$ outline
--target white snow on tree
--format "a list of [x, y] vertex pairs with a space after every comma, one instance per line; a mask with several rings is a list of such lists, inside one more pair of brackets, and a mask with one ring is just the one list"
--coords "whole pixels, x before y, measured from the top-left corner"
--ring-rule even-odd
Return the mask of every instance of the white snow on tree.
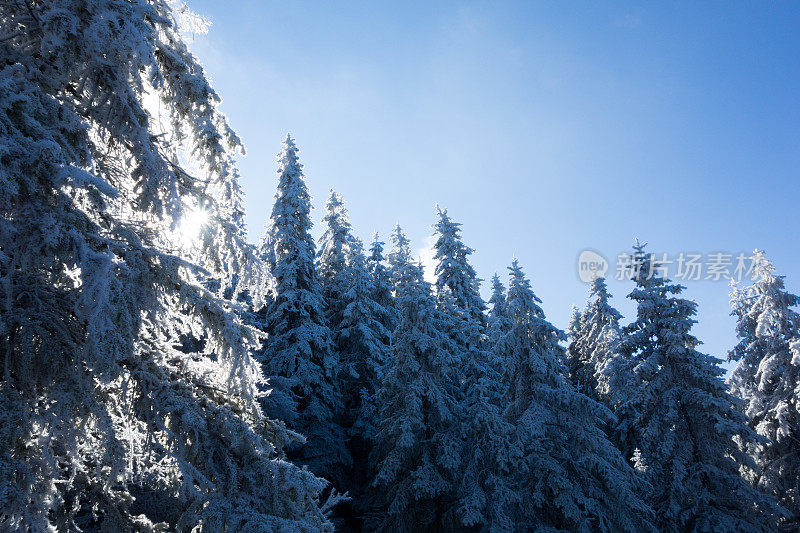
[[384, 327], [388, 331], [390, 336], [396, 325], [397, 320], [396, 317], [395, 304], [392, 292], [392, 285], [390, 273], [386, 266], [383, 252], [385, 243], [379, 240], [379, 236], [377, 232], [373, 234], [373, 239], [369, 250], [370, 254], [367, 260], [367, 268], [370, 279], [370, 297], [377, 303], [384, 314], [375, 317]]
[[[348, 256], [352, 247], [354, 237], [342, 197], [331, 189], [326, 205], [326, 210], [323, 220], [324, 232], [322, 237], [318, 254], [318, 277], [323, 296], [329, 307], [340, 299], [342, 294], [346, 289], [344, 279]], [[329, 309], [328, 311], [334, 313], [341, 313], [341, 309]], [[335, 320], [341, 319], [337, 316]]]
[[574, 309], [569, 327], [571, 342], [567, 350], [567, 365], [571, 380], [578, 390], [603, 403], [613, 411], [615, 416], [606, 428], [613, 441], [625, 457], [631, 459], [636, 451], [636, 425], [638, 416], [636, 409], [636, 391], [638, 380], [634, 372], [635, 362], [623, 350], [623, 336], [619, 322], [621, 315], [609, 302], [610, 296], [604, 278], [597, 278], [592, 281], [587, 302], [583, 312]]
[[[0, 394], [0, 529], [7, 531], [101, 530], [110, 531], [200, 530], [209, 531], [313, 530], [330, 528], [317, 503], [324, 482], [282, 459], [281, 447], [291, 438], [281, 424], [263, 417], [258, 400], [259, 368], [248, 352], [257, 333], [239, 323], [229, 303], [206, 290], [198, 281], [199, 270], [176, 244], [175, 232], [189, 209], [201, 209], [209, 216], [196, 257], [211, 275], [227, 276], [224, 264], [246, 276], [251, 258], [236, 219], [241, 198], [233, 156], [242, 144], [218, 109], [219, 99], [181, 38], [170, 4], [162, 1], [59, 0], [47, 2], [4, 2], [0, 4], [0, 147], [0, 284], [3, 296], [0, 336], [4, 365]], [[202, 333], [206, 340], [203, 353], [186, 354], [175, 348], [175, 341], [186, 332]], [[158, 124], [145, 102], [158, 101], [167, 124]], [[179, 164], [191, 159], [194, 174]]]
[[369, 498], [371, 511], [367, 518], [367, 526], [372, 529], [404, 531], [441, 530], [454, 527], [452, 510], [455, 499], [455, 480], [460, 462], [461, 445], [458, 430], [458, 417], [456, 401], [451, 394], [446, 372], [454, 363], [429, 284], [423, 280], [422, 267], [409, 261], [408, 241], [397, 226], [393, 238], [396, 248], [391, 257], [400, 322], [394, 334], [394, 351], [376, 398], [377, 410], [375, 444], [370, 459], [375, 471]]
[[586, 306], [582, 312], [575, 310], [570, 327], [571, 342], [567, 350], [567, 366], [571, 380], [579, 391], [597, 400], [606, 398], [612, 393], [605, 375], [605, 370], [619, 349], [621, 330], [619, 322], [621, 315], [609, 302], [610, 295], [603, 277], [597, 277], [592, 281]]
[[730, 389], [744, 400], [744, 410], [749, 418], [749, 425], [765, 440], [747, 443], [745, 449], [755, 457], [756, 470], [745, 470], [746, 476], [755, 486], [776, 496], [790, 514], [781, 525], [788, 530], [800, 528], [800, 416], [798, 412], [798, 397], [800, 391], [800, 315], [794, 310], [800, 303], [800, 298], [786, 290], [783, 276], [777, 275], [773, 266], [760, 249], [753, 254], [753, 274], [755, 281], [751, 286], [741, 288], [734, 286], [731, 295], [732, 313], [737, 319], [736, 331], [740, 341], [729, 354], [729, 359], [739, 361], [729, 380]]
[[311, 204], [295, 142], [288, 134], [278, 157], [278, 185], [269, 225], [270, 234], [265, 237], [263, 254], [271, 263], [269, 267], [274, 280], [274, 293], [265, 313], [264, 329], [269, 336], [258, 356], [265, 375], [281, 388], [277, 392], [296, 399], [298, 420], [293, 427], [306, 437], [306, 442], [295, 455], [314, 472], [338, 483], [351, 463], [345, 444], [345, 433], [338, 423], [343, 407], [341, 394], [335, 384], [341, 370], [324, 314], [324, 303], [315, 268], [315, 245], [310, 233], [312, 225], [310, 217]]
[[499, 366], [492, 358], [496, 353], [487, 346], [485, 304], [479, 294], [479, 280], [468, 258], [473, 251], [463, 244], [460, 233], [460, 224], [451, 220], [446, 211], [437, 208], [438, 221], [434, 225], [436, 240], [434, 247], [436, 264], [438, 307], [450, 341], [449, 348], [456, 363], [445, 370], [450, 375], [447, 381], [453, 388], [451, 394], [457, 399], [460, 430], [464, 444], [462, 455], [464, 461], [458, 482], [456, 513], [461, 525], [467, 527], [481, 527], [494, 531], [511, 531], [514, 527], [512, 505], [517, 499], [511, 483], [510, 472], [513, 452], [509, 444], [512, 427], [502, 416], [501, 398], [502, 394]]
[[390, 280], [393, 292], [397, 290], [397, 288], [400, 283], [400, 279], [411, 260], [410, 242], [403, 232], [399, 224], [397, 224], [390, 235], [390, 241], [392, 245], [390, 252], [387, 256], [388, 270]]
[[660, 276], [658, 265], [637, 240], [632, 258], [633, 264], [638, 266], [633, 279], [637, 286], [628, 296], [637, 303], [636, 320], [625, 328], [627, 349], [636, 363], [635, 372], [640, 384], [631, 396], [637, 400], [637, 431], [638, 463], [646, 465], [645, 475], [650, 484], [649, 500], [654, 509], [659, 530], [767, 531], [772, 529], [772, 507], [770, 499], [750, 487], [739, 474], [739, 467], [748, 463], [748, 457], [736, 446], [735, 439], [751, 443], [755, 435], [747, 426], [745, 417], [736, 409], [721, 377], [724, 373], [719, 360], [695, 349], [700, 343], [691, 333], [698, 305], [679, 296], [684, 288]]
[[563, 349], [559, 344], [565, 334], [548, 322], [518, 262], [514, 260], [510, 268], [510, 281], [507, 298], [508, 311], [513, 320], [511, 328], [501, 341], [501, 349], [505, 352], [506, 362], [504, 378], [507, 392], [505, 417], [515, 427], [512, 444], [519, 449], [520, 458], [512, 468], [518, 492], [516, 530], [553, 529], [577, 531], [652, 531], [650, 509], [637, 497], [634, 472], [598, 425], [613, 416], [604, 406], [577, 392], [567, 378], [562, 359]]
[[434, 245], [434, 259], [437, 263], [435, 268], [437, 293], [448, 292], [454, 300], [456, 305], [467, 313], [479, 323], [485, 322], [484, 312], [486, 305], [479, 293], [480, 281], [468, 258], [474, 251], [464, 244], [460, 235], [460, 224], [451, 220], [446, 209], [442, 210], [437, 206], [437, 213], [438, 219], [434, 226], [436, 241]]
[[[369, 441], [374, 432], [374, 394], [381, 382], [383, 369], [389, 360], [390, 334], [384, 325], [389, 312], [375, 297], [383, 297], [371, 278], [361, 242], [352, 234], [346, 210], [340, 196], [331, 191], [324, 219], [325, 226], [318, 268], [327, 305], [327, 314], [335, 348], [341, 363], [338, 385], [343, 395], [344, 409], [341, 419], [342, 425], [348, 434], [348, 448], [355, 461], [348, 476], [346, 488], [355, 496], [368, 484], [368, 470]], [[372, 267], [378, 275], [383, 266], [378, 263]]]
[[496, 272], [492, 277], [492, 294], [488, 301], [491, 306], [488, 311], [487, 325], [488, 327], [487, 335], [490, 346], [495, 346], [503, 335], [508, 332], [511, 326], [511, 319], [507, 311], [505, 287]]
[[570, 318], [567, 327], [566, 333], [568, 337], [574, 341], [580, 334], [580, 321], [581, 317], [580, 310], [574, 305], [572, 305], [571, 308]]
[[[370, 246], [370, 254], [366, 264], [368, 276], [366, 291], [370, 321], [375, 320], [381, 326], [375, 325], [373, 331], [380, 331], [386, 335], [381, 341], [385, 348], [375, 345], [375, 351], [370, 351], [367, 360], [376, 362], [383, 359], [382, 365], [368, 381], [371, 385], [360, 389], [360, 403], [351, 433], [353, 441], [364, 441], [362, 447], [370, 449], [375, 440], [376, 425], [376, 391], [382, 384], [385, 372], [393, 357], [392, 338], [397, 322], [397, 313], [389, 270], [384, 263], [383, 244], [376, 231], [373, 236], [373, 241]], [[368, 460], [359, 465], [364, 472], [360, 476], [370, 476]], [[363, 288], [358, 287], [356, 294], [360, 295]], [[353, 447], [359, 446], [358, 442], [354, 442]], [[353, 313], [353, 318], [357, 320], [357, 314]], [[355, 277], [354, 282], [361, 279]]]

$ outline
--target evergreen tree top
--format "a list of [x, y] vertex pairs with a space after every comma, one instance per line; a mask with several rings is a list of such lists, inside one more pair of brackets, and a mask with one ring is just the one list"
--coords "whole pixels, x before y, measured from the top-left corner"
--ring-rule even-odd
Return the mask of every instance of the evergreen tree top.
[[369, 258], [371, 262], [378, 263], [382, 263], [384, 260], [384, 256], [383, 254], [385, 242], [381, 241], [378, 232], [374, 232], [372, 241], [369, 248], [370, 254]]
[[307, 237], [312, 225], [310, 218], [311, 204], [311, 198], [304, 180], [303, 167], [298, 158], [298, 150], [293, 140], [288, 135], [277, 158], [278, 166], [276, 171], [279, 180], [271, 215], [271, 223], [270, 227], [273, 233], [272, 238], [285, 238], [290, 235], [306, 242], [313, 248], [313, 242]]
[[568, 323], [567, 329], [567, 333], [569, 337], [574, 338], [578, 333], [580, 328], [581, 320], [581, 314], [578, 308], [574, 304], [571, 307], [570, 319]]
[[325, 228], [322, 238], [319, 253], [319, 264], [320, 278], [324, 281], [330, 281], [338, 274], [343, 272], [347, 263], [348, 256], [352, 253], [355, 239], [341, 195], [331, 190], [326, 206], [326, 211], [323, 221]]
[[390, 237], [392, 244], [392, 248], [387, 257], [393, 277], [395, 276], [395, 271], [405, 265], [411, 262], [410, 242], [406, 237], [398, 223], [394, 229]]
[[678, 297], [686, 288], [662, 276], [659, 263], [652, 256], [644, 252], [646, 244], [636, 240], [632, 257], [635, 267], [633, 281], [637, 284], [628, 297], [637, 303], [637, 316], [635, 321], [622, 329], [628, 334], [624, 341], [624, 345], [629, 352], [634, 346], [645, 352], [653, 352], [657, 343], [666, 341], [666, 337], [681, 337], [686, 346], [696, 347], [701, 342], [690, 334], [690, 329], [697, 322], [692, 318], [697, 312], [697, 305], [694, 301]]
[[288, 133], [282, 144], [282, 148], [277, 157], [278, 166], [277, 173], [280, 178], [303, 178], [303, 165], [300, 163], [298, 155], [299, 150], [293, 138]]
[[433, 226], [437, 239], [434, 245], [435, 252], [434, 259], [438, 261], [435, 268], [437, 293], [442, 294], [445, 290], [451, 294], [455, 304], [477, 318], [482, 318], [482, 313], [486, 306], [479, 294], [479, 287], [480, 281], [468, 258], [474, 251], [464, 244], [461, 237], [460, 223], [455, 222], [448, 216], [447, 209], [443, 210], [437, 206], [438, 221]]
[[519, 316], [543, 318], [545, 313], [539, 305], [541, 301], [533, 292], [530, 281], [525, 275], [522, 268], [519, 264], [518, 260], [514, 258], [511, 266], [508, 267], [510, 274], [510, 278], [506, 301], [510, 313], [515, 317]]
[[762, 250], [755, 250], [753, 256], [753, 276], [755, 280], [751, 286], [743, 288], [733, 285], [731, 296], [732, 310], [731, 314], [740, 318], [737, 327], [737, 334], [742, 341], [729, 353], [729, 359], [736, 360], [742, 359], [745, 353], [775, 349], [780, 345], [785, 349], [789, 342], [800, 337], [800, 315], [792, 309], [800, 304], [800, 297], [787, 291], [785, 287], [784, 276], [775, 274], [775, 269], [771, 261], [767, 258]]
[[609, 299], [613, 297], [608, 291], [605, 278], [601, 277], [596, 277], [591, 284], [586, 309], [583, 315], [602, 317], [602, 320], [618, 322], [622, 317], [621, 313], [609, 304]]
[[489, 312], [490, 316], [498, 316], [505, 313], [506, 299], [506, 290], [497, 273], [492, 275], [492, 294], [488, 302], [492, 305], [492, 307]]

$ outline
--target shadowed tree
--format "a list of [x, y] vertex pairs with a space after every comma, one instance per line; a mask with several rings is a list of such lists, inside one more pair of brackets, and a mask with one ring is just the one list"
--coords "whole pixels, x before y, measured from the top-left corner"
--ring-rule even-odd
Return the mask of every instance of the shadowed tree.
[[[207, 269], [203, 275], [223, 279], [238, 271], [245, 286], [251, 283], [253, 254], [243, 239], [238, 173], [233, 161], [242, 144], [218, 109], [219, 99], [184, 42], [168, 1], [59, 0], [0, 3], [0, 213], [0, 287], [3, 309], [0, 318], [0, 349], [4, 360], [0, 394], [0, 528], [5, 531], [161, 531], [165, 530], [240, 531], [331, 528], [317, 504], [323, 481], [285, 461], [281, 449], [292, 437], [279, 422], [264, 418], [258, 401], [259, 367], [247, 352], [256, 342], [256, 331], [242, 325], [228, 303], [200, 284], [198, 262]], [[179, 230], [192, 211], [206, 213], [207, 220], [191, 255]], [[204, 339], [202, 350], [189, 353], [176, 348], [176, 340], [188, 334]], [[179, 161], [193, 162], [193, 175]]]

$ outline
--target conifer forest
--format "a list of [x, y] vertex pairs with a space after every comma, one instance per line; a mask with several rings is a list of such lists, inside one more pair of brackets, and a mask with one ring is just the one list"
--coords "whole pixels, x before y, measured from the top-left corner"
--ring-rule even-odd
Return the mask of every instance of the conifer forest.
[[[304, 171], [303, 138], [287, 134], [273, 146], [248, 146], [278, 156], [262, 173], [275, 195], [262, 201], [268, 222], [262, 233], [248, 227], [239, 166], [245, 144], [229, 122], [185, 28], [201, 22], [180, 3], [168, 0], [0, 0], [0, 353], [0, 532], [313, 532], [322, 531], [467, 532], [569, 531], [580, 532], [753, 532], [800, 531], [800, 299], [764, 250], [752, 251], [750, 275], [730, 287], [730, 307], [714, 311], [736, 320], [728, 353], [705, 353], [696, 330], [699, 306], [690, 289], [669, 277], [631, 219], [626, 292], [612, 295], [606, 276], [595, 273], [587, 284], [585, 305], [574, 309], [569, 323], [557, 325], [545, 313], [556, 305], [537, 297], [537, 267], [508, 256], [505, 269], [483, 280], [474, 266], [471, 233], [481, 215], [466, 225], [444, 197], [428, 211], [433, 259], [423, 264], [403, 228], [354, 228], [343, 195], [315, 188], [315, 176]], [[617, 303], [628, 302], [634, 312], [623, 317]], [[326, 201], [323, 209], [312, 210], [312, 196]]]

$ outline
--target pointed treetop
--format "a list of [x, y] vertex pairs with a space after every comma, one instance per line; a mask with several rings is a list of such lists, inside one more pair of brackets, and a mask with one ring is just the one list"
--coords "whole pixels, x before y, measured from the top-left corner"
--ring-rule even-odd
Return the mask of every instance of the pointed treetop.
[[496, 271], [493, 275], [491, 280], [492, 284], [492, 295], [489, 300], [489, 302], [496, 306], [501, 302], [505, 301], [505, 287], [501, 281]]
[[567, 328], [567, 332], [569, 336], [574, 340], [579, 333], [581, 314], [577, 306], [573, 304], [571, 307], [571, 313], [569, 322]]
[[447, 213], [447, 209], [442, 210], [439, 204], [437, 204], [439, 203], [435, 204], [435, 208], [439, 217], [441, 221], [446, 222], [451, 222]]
[[507, 304], [511, 313], [520, 316], [544, 317], [544, 312], [538, 304], [542, 302], [533, 292], [530, 281], [525, 274], [517, 259], [514, 258], [511, 266], [508, 267], [510, 274], [510, 279], [507, 297]]
[[483, 311], [486, 306], [479, 294], [479, 286], [481, 281], [478, 277], [468, 258], [474, 251], [464, 244], [461, 235], [460, 223], [455, 222], [449, 217], [446, 209], [442, 210], [437, 204], [438, 221], [433, 225], [435, 235], [437, 239], [434, 245], [435, 252], [434, 259], [438, 261], [435, 268], [436, 280], [436, 287], [439, 298], [445, 297], [445, 291], [452, 296], [454, 304], [468, 312], [473, 318], [483, 321]]
[[298, 154], [299, 150], [292, 139], [288, 136], [284, 142], [281, 150], [277, 157], [278, 166], [277, 173], [280, 179], [287, 177], [303, 177], [303, 165], [299, 161]]
[[595, 277], [590, 286], [589, 295], [590, 300], [594, 299], [607, 300], [613, 297], [608, 291], [606, 282], [605, 278], [601, 276]]
[[511, 285], [520, 286], [520, 285], [530, 287], [530, 282], [526, 279], [522, 268], [517, 258], [513, 256], [512, 260], [512, 264], [508, 267], [507, 267], [510, 272], [510, 283], [509, 288]]
[[752, 257], [752, 273], [755, 278], [766, 279], [772, 277], [784, 277], [782, 276], [774, 276], [775, 269], [771, 261], [766, 256], [764, 251], [759, 249], [754, 249]]
[[390, 237], [393, 246], [388, 258], [391, 264], [405, 263], [411, 261], [410, 242], [404, 234], [399, 224], [396, 225]]
[[330, 291], [343, 290], [343, 288], [335, 289], [332, 284], [336, 284], [335, 279], [344, 273], [348, 260], [354, 252], [354, 238], [348, 217], [348, 213], [341, 196], [331, 189], [325, 208], [325, 214], [323, 218], [324, 232], [321, 239], [318, 257], [319, 261], [318, 268], [320, 279], [323, 280], [325, 295], [329, 298], [333, 296]]
[[371, 242], [369, 250], [371, 253], [370, 258], [372, 261], [379, 262], [383, 261], [384, 242], [380, 240], [379, 234], [376, 230], [373, 234], [372, 242]]
[[[631, 280], [635, 282], [638, 287], [650, 287], [663, 286], [670, 283], [670, 280], [666, 278], [666, 269], [662, 268], [662, 262], [655, 259], [654, 254], [647, 253], [645, 249], [648, 243], [640, 241], [637, 237], [634, 242], [633, 248], [633, 252], [630, 257], [633, 270]], [[670, 292], [677, 288], [683, 289], [685, 287], [678, 285], [671, 285]]]
[[390, 238], [393, 244], [399, 247], [408, 246], [410, 241], [406, 238], [402, 229], [398, 222], [393, 229], [392, 234]]
[[329, 238], [335, 238], [343, 241], [340, 244], [349, 244], [346, 242], [352, 239], [350, 234], [351, 230], [348, 213], [341, 195], [331, 188], [326, 204], [325, 209], [326, 213], [323, 219], [327, 224], [325, 235]]

